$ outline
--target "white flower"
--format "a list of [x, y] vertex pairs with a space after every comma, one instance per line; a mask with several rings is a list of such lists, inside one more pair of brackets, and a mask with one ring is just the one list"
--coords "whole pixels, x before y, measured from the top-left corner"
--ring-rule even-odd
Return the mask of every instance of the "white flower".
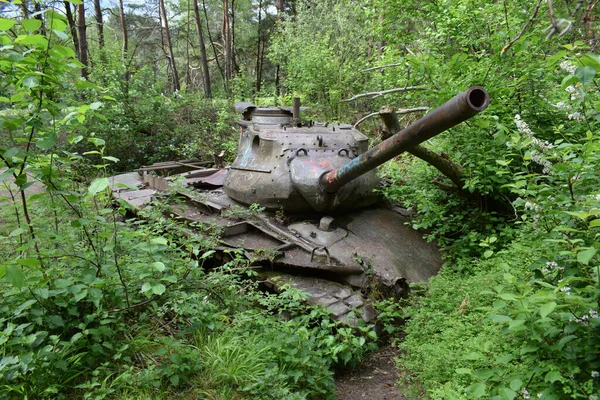
[[[590, 318], [598, 318], [599, 316], [598, 312], [595, 310], [589, 310], [589, 314]], [[596, 373], [598, 373], [597, 370]]]
[[570, 294], [569, 292], [571, 291], [571, 287], [567, 285], [563, 287], [559, 290], [564, 293]]
[[567, 116], [569, 120], [574, 120], [579, 121], [583, 119], [582, 115], [578, 112], [575, 112], [568, 114], [568, 116]]
[[526, 388], [523, 388], [520, 393], [524, 399], [530, 399], [530, 395]]
[[560, 63], [560, 68], [566, 71], [571, 74], [571, 75], [575, 73], [577, 67], [566, 60], [565, 60]]
[[592, 378], [598, 378], [600, 375], [600, 373], [597, 371], [592, 371], [591, 374]]
[[543, 396], [543, 394], [542, 393], [538, 393], [537, 396], [538, 398], [542, 398]]

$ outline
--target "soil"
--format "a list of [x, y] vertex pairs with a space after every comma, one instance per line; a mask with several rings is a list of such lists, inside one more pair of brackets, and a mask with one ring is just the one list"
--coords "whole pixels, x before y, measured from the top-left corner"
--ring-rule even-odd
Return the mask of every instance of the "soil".
[[398, 350], [390, 346], [385, 346], [378, 351], [370, 354], [367, 359], [354, 369], [350, 371], [346, 371], [341, 373], [336, 376], [336, 398], [339, 400], [407, 400], [395, 385], [399, 377], [399, 372], [393, 359], [399, 354]]

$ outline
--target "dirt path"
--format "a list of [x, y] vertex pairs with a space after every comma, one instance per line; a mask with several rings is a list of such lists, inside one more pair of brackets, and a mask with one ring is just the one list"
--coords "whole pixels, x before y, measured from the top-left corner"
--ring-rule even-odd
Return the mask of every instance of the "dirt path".
[[398, 354], [398, 350], [390, 346], [386, 346], [376, 352], [370, 354], [368, 358], [352, 371], [342, 373], [336, 376], [336, 398], [339, 400], [407, 400], [395, 385], [398, 379], [399, 372], [395, 364], [394, 357]]
[[[14, 180], [12, 176], [5, 180], [0, 182], [0, 202], [10, 200], [10, 195], [9, 191], [6, 186], [7, 184], [11, 189], [14, 195], [18, 195], [18, 187], [14, 184]], [[43, 185], [39, 182], [35, 181], [31, 186], [26, 189], [26, 194], [30, 194], [43, 193], [44, 189]], [[0, 168], [0, 175], [7, 170], [6, 168]], [[28, 177], [29, 181], [34, 178]], [[9, 198], [4, 200], [4, 197]]]

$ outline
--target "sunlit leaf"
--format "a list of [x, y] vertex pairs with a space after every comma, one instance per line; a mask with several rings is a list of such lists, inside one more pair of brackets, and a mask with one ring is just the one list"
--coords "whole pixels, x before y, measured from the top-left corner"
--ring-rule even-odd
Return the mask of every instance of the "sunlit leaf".
[[597, 249], [593, 248], [589, 248], [589, 249], [584, 250], [577, 253], [577, 261], [585, 265], [588, 265], [590, 261], [594, 256], [597, 252]]
[[109, 185], [109, 183], [108, 178], [98, 178], [93, 180], [88, 189], [88, 193], [91, 195], [94, 195], [106, 189]]
[[42, 21], [38, 19], [26, 19], [22, 21], [21, 20], [21, 24], [24, 29], [28, 31], [34, 31], [40, 28], [42, 24]]
[[36, 87], [39, 86], [39, 80], [37, 77], [33, 76], [26, 76], [28, 77], [24, 78], [22, 82], [23, 86], [30, 88]]
[[164, 284], [159, 283], [157, 284], [152, 286], [152, 293], [157, 295], [161, 295], [165, 292], [166, 288]]
[[6, 265], [4, 268], [4, 277], [6, 281], [18, 288], [22, 288], [24, 286], [24, 282], [25, 278], [23, 273], [19, 267], [11, 265]]
[[578, 67], [575, 72], [575, 76], [577, 76], [581, 81], [584, 86], [586, 86], [593, 82], [594, 78], [596, 74], [596, 70], [593, 68], [589, 66], [586, 66], [582, 67]]
[[11, 29], [17, 22], [16, 20], [1, 18], [0, 19], [0, 31], [5, 31]]
[[540, 307], [540, 316], [543, 318], [547, 317], [550, 313], [552, 313], [557, 306], [557, 303], [553, 302], [550, 302], [545, 304]]
[[36, 146], [41, 149], [45, 150], [49, 150], [50, 149], [55, 145], [56, 141], [56, 135], [53, 134], [49, 134], [41, 138], [36, 142]]

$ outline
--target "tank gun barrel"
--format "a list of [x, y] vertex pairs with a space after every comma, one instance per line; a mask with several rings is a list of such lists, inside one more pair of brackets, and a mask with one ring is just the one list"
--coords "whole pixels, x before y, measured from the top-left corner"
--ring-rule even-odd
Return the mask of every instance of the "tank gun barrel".
[[457, 95], [436, 109], [379, 144], [355, 158], [348, 163], [337, 169], [327, 172], [320, 177], [319, 184], [322, 191], [329, 193], [334, 193], [347, 183], [407, 150], [441, 133], [483, 111], [489, 105], [489, 94], [485, 89], [479, 86], [474, 86]]

